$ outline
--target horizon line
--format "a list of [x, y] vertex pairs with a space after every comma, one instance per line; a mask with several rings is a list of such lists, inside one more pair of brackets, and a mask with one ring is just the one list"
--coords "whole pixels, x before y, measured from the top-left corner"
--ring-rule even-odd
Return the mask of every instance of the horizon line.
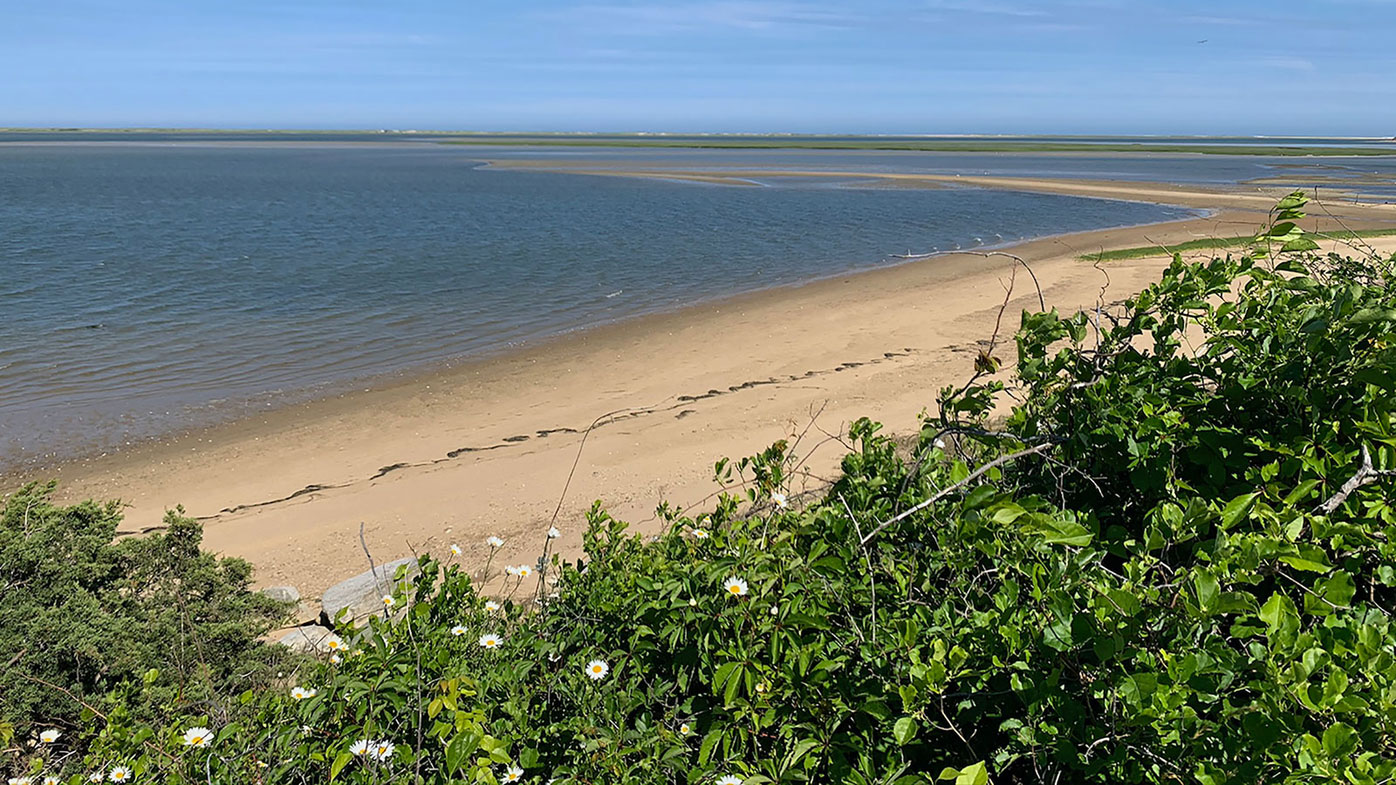
[[575, 131], [516, 130], [496, 131], [457, 129], [292, 127], [287, 128], [170, 126], [0, 126], [0, 133], [321, 133], [480, 136], [549, 136], [596, 137], [619, 136], [658, 137], [705, 137], [870, 138], [967, 139], [1018, 139], [1025, 138], [1084, 139], [1325, 139], [1359, 141], [1396, 141], [1396, 135], [1327, 135], [1272, 133], [1260, 134], [1217, 134], [1183, 133], [1140, 134], [1122, 133], [1061, 133], [1039, 132], [999, 133], [965, 132], [943, 133], [762, 131], [654, 131], [637, 130]]

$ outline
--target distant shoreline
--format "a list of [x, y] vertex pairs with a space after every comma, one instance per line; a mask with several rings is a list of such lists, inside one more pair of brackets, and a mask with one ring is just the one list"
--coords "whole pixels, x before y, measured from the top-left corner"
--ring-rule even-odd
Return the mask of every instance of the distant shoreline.
[[978, 153], [1110, 153], [1301, 157], [1367, 157], [1396, 156], [1396, 139], [1385, 137], [1228, 136], [1027, 135], [930, 134], [926, 135], [657, 133], [488, 132], [389, 129], [371, 130], [133, 128], [11, 128], [0, 128], [0, 144], [8, 142], [5, 136], [98, 138], [104, 135], [129, 139], [181, 136], [197, 139], [222, 136], [287, 141], [300, 136], [311, 142], [317, 137], [340, 137], [355, 141], [415, 141], [483, 147], [514, 146], [650, 148], [671, 149], [859, 150]]

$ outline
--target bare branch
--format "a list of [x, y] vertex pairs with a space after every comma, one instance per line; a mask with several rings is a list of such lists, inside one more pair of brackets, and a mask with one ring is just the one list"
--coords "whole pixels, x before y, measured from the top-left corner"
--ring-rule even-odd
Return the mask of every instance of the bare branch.
[[1349, 495], [1361, 487], [1387, 476], [1396, 476], [1396, 471], [1390, 470], [1378, 470], [1374, 468], [1368, 448], [1364, 443], [1361, 447], [1362, 462], [1357, 472], [1342, 485], [1338, 492], [1317, 507], [1317, 512], [1326, 515], [1331, 514], [1346, 501]]
[[1000, 251], [956, 251], [955, 254], [977, 256], [986, 258], [995, 257], [1003, 257], [1011, 259], [1023, 266], [1032, 279], [1038, 296], [1040, 309], [1046, 312], [1045, 297], [1039, 282], [1034, 272], [1023, 258], [1011, 253]]
[[981, 466], [962, 480], [949, 486], [911, 508], [881, 524], [860, 540], [860, 545], [864, 545], [885, 528], [916, 513], [964, 486], [996, 467], [1020, 458], [1041, 453], [1056, 446], [1058, 442], [1045, 442], [1033, 447], [999, 457]]

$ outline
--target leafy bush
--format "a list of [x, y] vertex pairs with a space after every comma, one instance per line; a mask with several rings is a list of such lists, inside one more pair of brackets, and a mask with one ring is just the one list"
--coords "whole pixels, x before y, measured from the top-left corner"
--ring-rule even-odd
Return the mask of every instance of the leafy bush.
[[[716, 471], [729, 490], [709, 513], [662, 509], [666, 531], [640, 539], [596, 506], [588, 517], [585, 563], [567, 564], [548, 554], [513, 578], [499, 608], [478, 594], [462, 564], [422, 557], [420, 575], [394, 588], [391, 614], [359, 630], [341, 627], [345, 648], [271, 688], [245, 690], [226, 716], [184, 702], [154, 723], [119, 711], [85, 729], [86, 757], [63, 766], [64, 777], [128, 766], [137, 777], [175, 782], [365, 782], [864, 783], [1342, 783], [1372, 785], [1396, 781], [1396, 544], [1392, 492], [1396, 415], [1396, 260], [1256, 254], [1189, 265], [1176, 258], [1158, 283], [1109, 313], [1024, 313], [1012, 411], [997, 431], [990, 420], [1005, 385], [979, 379], [945, 392], [909, 456], [867, 419], [853, 424], [841, 479], [801, 507], [782, 495], [792, 458], [785, 443]], [[1290, 199], [1268, 237], [1293, 249], [1305, 246], [1291, 225], [1303, 202]], [[142, 706], [156, 683], [131, 685], [126, 700]]]
[[164, 534], [114, 541], [121, 517], [119, 504], [87, 502], [67, 507], [52, 504], [53, 485], [30, 484], [7, 497], [0, 513], [0, 685], [0, 741], [34, 739], [40, 726], [58, 729], [72, 740], [84, 727], [82, 702], [97, 709], [111, 692], [127, 690], [153, 669], [158, 675], [117, 709], [123, 713], [150, 720], [164, 715], [172, 707], [193, 706], [229, 693], [238, 684], [255, 684], [264, 679], [276, 652], [260, 645], [257, 639], [283, 614], [280, 605], [248, 590], [252, 567], [240, 559], [219, 559], [200, 551], [201, 526], [175, 512], [166, 515]]

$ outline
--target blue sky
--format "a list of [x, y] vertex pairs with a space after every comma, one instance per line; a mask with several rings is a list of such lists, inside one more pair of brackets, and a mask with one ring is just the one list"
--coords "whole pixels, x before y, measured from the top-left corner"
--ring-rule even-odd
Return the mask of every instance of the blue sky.
[[675, 0], [671, 2], [524, 0], [0, 0], [0, 126], [138, 126], [252, 128], [391, 128], [517, 130], [901, 133], [1233, 133], [1396, 136], [1396, 0], [1225, 2], [950, 0]]

